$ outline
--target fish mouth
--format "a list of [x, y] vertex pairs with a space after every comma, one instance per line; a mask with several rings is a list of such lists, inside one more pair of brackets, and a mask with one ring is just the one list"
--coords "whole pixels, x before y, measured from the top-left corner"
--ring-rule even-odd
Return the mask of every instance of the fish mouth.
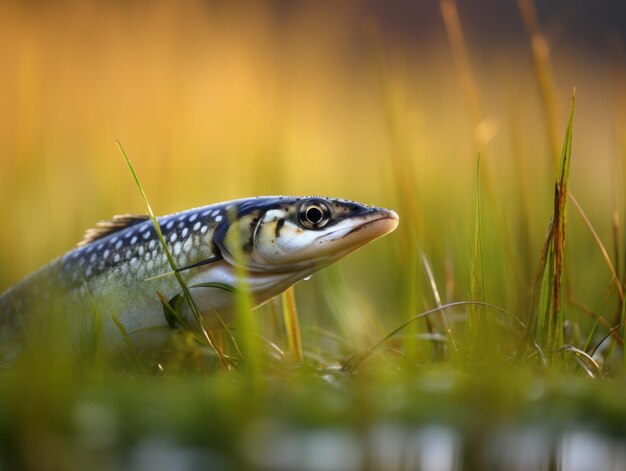
[[[343, 239], [360, 232], [364, 232], [364, 235], [373, 236], [372, 241], [395, 230], [399, 223], [399, 216], [395, 211], [378, 209], [373, 211], [374, 215], [368, 212], [368, 216], [366, 216], [366, 220], [359, 221], [354, 224], [331, 231], [323, 235], [320, 240], [325, 240], [338, 233], [342, 233], [339, 238]], [[337, 240], [338, 238], [332, 237], [333, 241]]]
[[379, 238], [395, 230], [399, 223], [399, 218], [398, 214], [390, 210], [377, 209], [371, 210], [361, 216], [362, 219], [348, 226], [336, 229], [325, 234], [317, 240], [318, 244], [327, 246], [327, 252], [321, 261], [323, 265], [333, 262], [345, 256]]
[[377, 238], [387, 234], [395, 230], [399, 223], [399, 216], [393, 211], [387, 209], [384, 214], [371, 220], [357, 225], [344, 235], [343, 238], [349, 237], [353, 234], [363, 231], [370, 232], [370, 235], [375, 234], [375, 238]]

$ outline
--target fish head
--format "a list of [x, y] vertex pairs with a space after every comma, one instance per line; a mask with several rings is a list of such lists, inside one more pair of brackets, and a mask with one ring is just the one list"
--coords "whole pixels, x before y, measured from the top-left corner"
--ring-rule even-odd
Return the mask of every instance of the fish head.
[[320, 197], [276, 197], [249, 200], [233, 208], [228, 218], [216, 232], [214, 241], [225, 260], [233, 264], [240, 262], [250, 271], [279, 272], [314, 271], [336, 261], [372, 241], [394, 230], [399, 222], [398, 215], [393, 211], [345, 200]]

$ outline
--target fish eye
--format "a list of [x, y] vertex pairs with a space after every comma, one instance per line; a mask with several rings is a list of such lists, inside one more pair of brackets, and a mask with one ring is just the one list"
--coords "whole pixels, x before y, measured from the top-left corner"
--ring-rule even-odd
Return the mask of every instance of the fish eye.
[[313, 201], [305, 202], [301, 207], [299, 213], [299, 222], [305, 227], [311, 229], [319, 229], [325, 226], [328, 222], [330, 218], [330, 211], [326, 204], [320, 201]]

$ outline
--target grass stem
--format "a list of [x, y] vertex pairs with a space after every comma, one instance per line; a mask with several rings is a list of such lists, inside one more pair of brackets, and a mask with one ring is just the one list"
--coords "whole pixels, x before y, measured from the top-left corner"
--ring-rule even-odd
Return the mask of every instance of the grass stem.
[[294, 362], [298, 363], [302, 361], [303, 356], [302, 349], [301, 336], [295, 297], [295, 291], [293, 285], [282, 294], [282, 308], [287, 338], [290, 351]]
[[127, 164], [145, 204], [150, 218], [155, 228], [158, 238], [173, 272], [175, 275], [191, 311], [202, 331], [209, 345], [215, 352], [218, 356], [225, 370], [230, 370], [230, 365], [221, 348], [217, 342], [213, 334], [207, 327], [204, 318], [199, 311], [186, 283], [177, 268], [176, 264], [164, 238], [161, 228], [141, 184], [133, 165], [120, 142], [116, 141], [117, 145]]

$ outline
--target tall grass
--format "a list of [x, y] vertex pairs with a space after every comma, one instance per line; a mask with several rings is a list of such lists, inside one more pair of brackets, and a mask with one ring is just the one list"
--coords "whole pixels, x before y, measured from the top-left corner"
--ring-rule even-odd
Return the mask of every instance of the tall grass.
[[[472, 301], [480, 301], [486, 299], [484, 257], [481, 198], [481, 159], [479, 154], [477, 160], [476, 169], [476, 189], [475, 228], [471, 261], [471, 272], [469, 296]], [[467, 324], [467, 338], [469, 339], [468, 354], [470, 361], [475, 362], [484, 362], [487, 354], [487, 348], [488, 341], [487, 328], [488, 322], [486, 316], [484, 307], [479, 305], [469, 305]]]
[[562, 309], [563, 275], [564, 271], [566, 236], [566, 205], [568, 197], [568, 184], [572, 147], [572, 133], [575, 95], [573, 95], [569, 119], [565, 135], [559, 170], [558, 179], [555, 183], [554, 196], [554, 209], [547, 236], [541, 253], [537, 275], [535, 293], [536, 298], [532, 322], [533, 334], [544, 348], [552, 350], [562, 347], [563, 342], [564, 316]]
[[295, 363], [301, 362], [303, 357], [301, 336], [298, 316], [296, 306], [294, 288], [288, 288], [282, 296], [282, 304], [283, 316], [285, 327], [285, 335], [287, 339], [291, 355]]

